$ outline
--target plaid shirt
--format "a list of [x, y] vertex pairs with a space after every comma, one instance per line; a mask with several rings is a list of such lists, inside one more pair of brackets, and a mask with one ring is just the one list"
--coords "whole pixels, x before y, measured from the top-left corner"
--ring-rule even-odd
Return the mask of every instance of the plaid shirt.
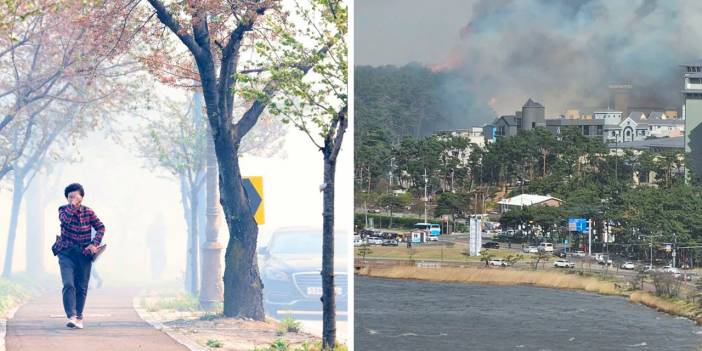
[[[61, 251], [74, 245], [78, 245], [82, 248], [91, 244], [99, 247], [106, 228], [91, 208], [82, 205], [77, 209], [70, 205], [59, 206], [59, 219], [61, 223], [61, 233], [52, 247], [52, 252], [56, 255]], [[91, 228], [96, 229], [95, 237], [91, 239]]]

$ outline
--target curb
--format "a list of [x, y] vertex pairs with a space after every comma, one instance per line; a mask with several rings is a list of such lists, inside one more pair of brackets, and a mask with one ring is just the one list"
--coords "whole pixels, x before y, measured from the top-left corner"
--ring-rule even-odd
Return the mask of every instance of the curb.
[[[155, 318], [152, 313], [145, 310], [146, 309], [141, 308], [138, 302], [138, 296], [133, 299], [133, 309], [136, 311], [140, 318], [156, 329], [164, 333], [177, 342], [192, 351], [208, 351], [208, 348], [201, 346], [190, 340], [174, 332], [172, 328], [164, 325]], [[0, 351], [4, 351], [4, 344], [0, 349]]]

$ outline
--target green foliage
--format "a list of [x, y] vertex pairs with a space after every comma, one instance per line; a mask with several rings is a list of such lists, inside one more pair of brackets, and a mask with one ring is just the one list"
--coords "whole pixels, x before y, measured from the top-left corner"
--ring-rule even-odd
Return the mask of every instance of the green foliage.
[[160, 297], [151, 301], [145, 301], [144, 309], [151, 312], [162, 310], [191, 311], [199, 311], [199, 302], [197, 296], [189, 294], [182, 293], [172, 297]]
[[280, 326], [282, 326], [288, 332], [296, 333], [300, 331], [301, 329], [301, 322], [297, 321], [291, 317], [287, 316], [289, 317], [286, 317], [280, 321]]
[[680, 292], [681, 282], [678, 278], [677, 280], [672, 273], [664, 272], [653, 272], [652, 276], [653, 282], [655, 289], [655, 294], [658, 296], [669, 297], [673, 298], [678, 297]]
[[205, 154], [207, 130], [207, 120], [203, 116], [198, 120], [194, 120], [192, 116], [193, 109], [192, 102], [188, 105], [169, 100], [163, 100], [164, 113], [169, 117], [149, 120], [137, 136], [135, 140], [143, 157], [149, 161], [151, 166], [162, 168], [176, 176], [187, 175], [191, 177], [199, 171], [204, 169], [206, 160]]
[[29, 296], [28, 292], [21, 286], [19, 284], [0, 278], [0, 315], [5, 315], [8, 310], [18, 305], [18, 304]]
[[437, 217], [446, 214], [452, 215], [454, 217], [459, 216], [463, 216], [470, 206], [471, 200], [471, 194], [446, 192], [439, 194], [437, 200], [437, 205], [434, 211], [434, 216]]
[[223, 347], [223, 343], [220, 341], [216, 339], [208, 339], [206, 343], [206, 346], [212, 348], [219, 348]]
[[532, 262], [532, 266], [534, 270], [537, 270], [538, 268], [539, 263], [543, 262], [542, 261], [546, 262], [550, 259], [551, 255], [551, 254], [544, 251], [539, 250], [536, 254], [532, 254], [533, 261]]
[[[406, 229], [413, 229], [416, 223], [424, 222], [424, 219], [419, 217], [404, 217], [393, 217], [392, 220], [393, 228]], [[371, 214], [367, 214], [369, 219], [373, 218], [374, 226], [377, 228], [387, 228], [390, 222], [390, 216], [386, 215], [378, 214]], [[355, 223], [357, 227], [363, 228], [365, 224], [365, 214], [361, 213], [355, 213]]]
[[373, 252], [369, 244], [363, 244], [359, 247], [358, 252], [358, 253], [365, 261], [365, 257], [368, 255], [372, 254]]
[[[343, 2], [336, 0], [315, 0], [306, 2], [296, 2], [293, 10], [289, 17], [278, 18], [270, 17], [265, 25], [273, 34], [274, 40], [259, 41], [255, 47], [257, 53], [260, 58], [253, 65], [261, 68], [256, 75], [240, 74], [236, 77], [242, 85], [238, 93], [248, 100], [265, 100], [269, 102], [268, 109], [271, 114], [278, 116], [286, 123], [290, 123], [308, 136], [320, 149], [325, 146], [329, 135], [333, 137], [339, 133], [337, 129], [343, 122], [348, 104], [347, 99], [347, 78], [348, 74], [347, 59], [348, 9]], [[274, 84], [278, 93], [269, 98], [261, 87]]]
[[511, 266], [515, 265], [515, 264], [520, 261], [525, 257], [521, 254], [510, 254], [504, 257], [504, 261], [508, 263]]
[[494, 253], [493, 253], [488, 249], [481, 249], [479, 252], [481, 261], [485, 262], [486, 268], [489, 264], [489, 261], [496, 257]]
[[[322, 346], [321, 341], [317, 341], [313, 343], [307, 341], [303, 342], [301, 346], [295, 348], [294, 350], [290, 348], [289, 344], [282, 339], [278, 339], [273, 343], [270, 346], [262, 348], [257, 347], [252, 351], [322, 351]], [[337, 343], [333, 349], [335, 351], [348, 351], [347, 346]]]

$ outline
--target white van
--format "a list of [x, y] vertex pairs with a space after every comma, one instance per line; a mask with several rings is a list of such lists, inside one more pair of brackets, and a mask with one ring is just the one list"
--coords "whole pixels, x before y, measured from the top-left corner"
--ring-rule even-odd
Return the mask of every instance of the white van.
[[537, 248], [540, 251], [548, 252], [552, 252], [554, 251], [553, 244], [551, 243], [540, 243]]

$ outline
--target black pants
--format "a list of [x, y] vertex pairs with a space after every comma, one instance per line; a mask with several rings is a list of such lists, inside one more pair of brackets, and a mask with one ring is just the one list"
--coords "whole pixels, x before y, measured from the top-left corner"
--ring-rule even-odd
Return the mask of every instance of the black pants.
[[81, 319], [86, 299], [92, 263], [91, 257], [82, 253], [82, 249], [78, 246], [74, 246], [65, 249], [58, 253], [59, 263], [63, 287], [62, 292], [64, 309], [68, 318], [75, 316]]

